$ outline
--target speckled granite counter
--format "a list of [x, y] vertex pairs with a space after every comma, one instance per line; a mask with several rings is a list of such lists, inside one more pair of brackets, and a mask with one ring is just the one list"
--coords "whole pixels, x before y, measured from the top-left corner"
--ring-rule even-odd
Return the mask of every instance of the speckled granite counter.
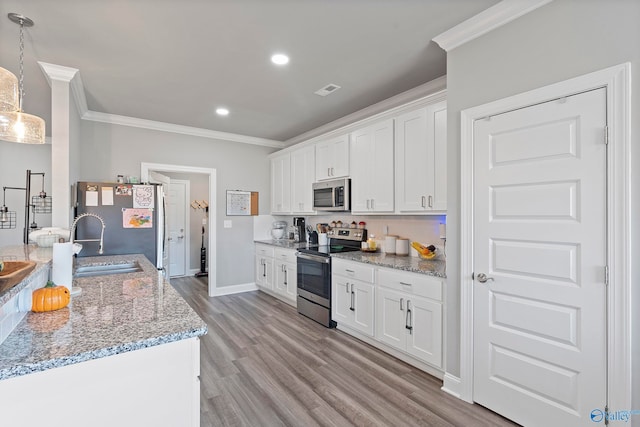
[[207, 325], [143, 255], [110, 256], [78, 258], [77, 265], [94, 264], [115, 264], [136, 260], [142, 268], [143, 272], [89, 277], [74, 279], [74, 286], [82, 287], [82, 293], [74, 297], [68, 307], [48, 313], [28, 313], [25, 318], [0, 346], [0, 380], [158, 345], [203, 335], [207, 332]]
[[418, 257], [406, 256], [399, 256], [382, 253], [370, 253], [356, 251], [332, 254], [332, 257], [353, 261], [376, 265], [377, 266], [413, 272], [437, 277], [446, 278], [446, 261], [442, 258], [438, 257], [433, 260], [424, 260]]
[[[439, 256], [433, 260], [424, 260], [418, 257], [389, 255], [381, 252], [369, 253], [357, 251], [348, 252], [333, 254], [331, 256], [337, 258], [370, 264], [395, 269], [419, 273], [437, 277], [446, 278], [446, 262], [443, 256]], [[305, 248], [308, 246], [306, 242], [296, 242], [289, 240], [264, 240], [262, 241], [255, 241], [255, 243], [265, 244], [283, 248], [294, 249]]]
[[305, 248], [308, 246], [306, 242], [298, 242], [291, 240], [281, 239], [283, 240], [258, 240], [254, 241], [254, 243], [271, 245], [274, 246], [289, 249], [294, 249]]

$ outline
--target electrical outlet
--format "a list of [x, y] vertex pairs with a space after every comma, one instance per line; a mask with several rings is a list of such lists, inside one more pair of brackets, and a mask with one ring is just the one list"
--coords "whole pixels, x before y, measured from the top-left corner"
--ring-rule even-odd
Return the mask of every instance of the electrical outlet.
[[232, 220], [225, 220], [224, 223], [224, 228], [232, 228]]

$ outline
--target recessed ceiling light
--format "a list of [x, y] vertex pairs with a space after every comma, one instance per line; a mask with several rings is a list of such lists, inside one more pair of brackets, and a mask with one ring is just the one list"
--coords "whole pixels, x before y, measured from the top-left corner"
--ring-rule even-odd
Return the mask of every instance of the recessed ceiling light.
[[289, 62], [289, 58], [287, 55], [283, 54], [274, 54], [271, 58], [271, 60], [274, 64], [279, 65], [284, 65], [288, 63]]
[[226, 116], [229, 114], [229, 110], [226, 108], [221, 107], [216, 109], [216, 113], [221, 116]]

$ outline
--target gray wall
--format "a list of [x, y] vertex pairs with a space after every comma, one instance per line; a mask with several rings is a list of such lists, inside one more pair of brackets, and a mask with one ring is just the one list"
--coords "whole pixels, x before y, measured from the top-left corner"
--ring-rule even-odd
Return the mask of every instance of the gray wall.
[[[447, 228], [449, 249], [447, 270], [449, 291], [447, 353], [447, 370], [455, 375], [459, 375], [459, 299], [459, 274], [459, 252], [460, 148], [460, 112], [464, 109], [626, 62], [632, 62], [632, 82], [640, 82], [640, 0], [556, 0], [541, 8], [448, 53], [447, 65], [448, 91], [448, 173], [449, 183]], [[634, 383], [634, 408], [640, 407], [640, 294], [637, 290], [640, 283], [640, 263], [632, 266], [631, 282], [635, 290], [633, 336], [635, 364]], [[631, 163], [637, 165], [640, 160], [636, 134], [640, 134], [640, 123], [637, 119], [640, 108], [640, 91], [634, 89], [632, 96], [632, 134]], [[640, 183], [640, 169], [634, 167], [631, 176], [632, 212], [638, 212], [640, 205], [637, 197]], [[632, 259], [637, 258], [640, 233], [637, 220], [632, 225]]]
[[[33, 173], [45, 172], [45, 191], [51, 196], [51, 144], [40, 145], [20, 144], [10, 142], [0, 141], [0, 187], [25, 187], [26, 181], [26, 170], [30, 169]], [[21, 245], [23, 241], [24, 218], [25, 208], [25, 190], [6, 190], [6, 205], [10, 211], [16, 211], [17, 224], [15, 229], [0, 229], [0, 246], [13, 245]], [[37, 224], [41, 227], [51, 226], [51, 214], [36, 214]], [[40, 176], [33, 176], [32, 181], [32, 195], [36, 195], [41, 191], [42, 181]], [[0, 207], [2, 200], [0, 198]]]
[[[253, 242], [253, 221], [251, 217], [226, 217], [225, 195], [227, 189], [243, 189], [259, 192], [260, 212], [269, 212], [268, 202], [270, 198], [269, 175], [269, 161], [267, 157], [275, 149], [259, 146], [197, 137], [102, 123], [82, 121], [82, 139], [80, 176], [82, 180], [113, 181], [118, 174], [139, 176], [141, 162], [168, 164], [216, 169], [217, 173], [217, 219], [216, 224], [210, 224], [210, 232], [217, 232], [217, 287], [254, 283]], [[223, 229], [224, 219], [233, 219], [233, 228]]]

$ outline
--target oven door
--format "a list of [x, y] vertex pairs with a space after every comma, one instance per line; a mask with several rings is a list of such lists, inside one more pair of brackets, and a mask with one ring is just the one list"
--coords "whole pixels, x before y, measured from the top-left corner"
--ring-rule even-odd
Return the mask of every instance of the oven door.
[[298, 296], [322, 305], [326, 307], [330, 307], [331, 291], [331, 278], [330, 257], [309, 254], [297, 252], [297, 278]]

